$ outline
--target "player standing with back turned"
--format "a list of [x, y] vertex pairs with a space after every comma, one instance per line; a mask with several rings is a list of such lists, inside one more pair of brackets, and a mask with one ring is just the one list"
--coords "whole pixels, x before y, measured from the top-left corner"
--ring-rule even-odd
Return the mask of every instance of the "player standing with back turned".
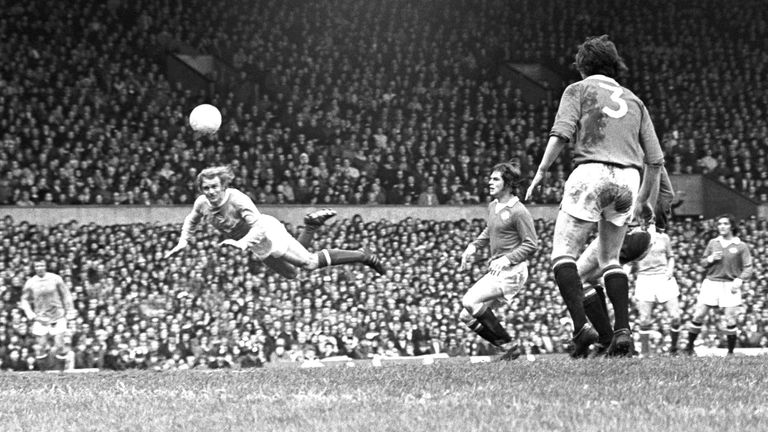
[[632, 344], [629, 323], [629, 295], [628, 278], [619, 262], [619, 253], [627, 228], [627, 224], [633, 214], [640, 220], [658, 186], [660, 171], [663, 165], [663, 154], [649, 114], [643, 102], [629, 90], [619, 84], [614, 78], [627, 67], [612, 42], [605, 35], [589, 38], [580, 46], [575, 57], [575, 66], [583, 79], [568, 86], [564, 91], [545, 152], [525, 198], [530, 198], [561, 151], [571, 142], [573, 149], [572, 156], [575, 166], [566, 183], [560, 210], [556, 220], [553, 240], [552, 261], [555, 279], [573, 322], [573, 357], [583, 357], [599, 336], [587, 319], [583, 304], [583, 289], [576, 262], [594, 225], [598, 226], [599, 251], [598, 260], [607, 294], [615, 309], [614, 343], [618, 351], [630, 351]]

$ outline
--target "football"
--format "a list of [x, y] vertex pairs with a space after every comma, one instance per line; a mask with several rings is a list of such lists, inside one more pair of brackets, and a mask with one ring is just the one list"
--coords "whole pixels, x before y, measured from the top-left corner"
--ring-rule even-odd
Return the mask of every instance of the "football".
[[208, 104], [202, 104], [195, 107], [189, 115], [189, 124], [194, 131], [206, 134], [211, 134], [216, 132], [222, 124], [222, 117], [220, 111], [215, 106]]

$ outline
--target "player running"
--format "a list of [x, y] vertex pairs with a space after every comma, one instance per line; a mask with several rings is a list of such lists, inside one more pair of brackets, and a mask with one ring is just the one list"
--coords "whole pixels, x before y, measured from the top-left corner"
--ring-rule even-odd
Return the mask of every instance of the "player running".
[[469, 259], [480, 248], [490, 244], [491, 258], [489, 264], [489, 271], [471, 287], [462, 299], [463, 308], [459, 318], [472, 330], [495, 346], [505, 349], [502, 360], [515, 360], [521, 353], [519, 344], [512, 339], [492, 310], [495, 301], [509, 301], [523, 288], [528, 276], [527, 260], [539, 247], [532, 217], [526, 208], [513, 192], [521, 176], [519, 168], [508, 161], [494, 166], [489, 181], [490, 194], [494, 199], [489, 205], [489, 214], [486, 227], [474, 242], [470, 243], [462, 254], [460, 270], [467, 269]]
[[749, 246], [735, 236], [736, 228], [733, 215], [725, 214], [716, 218], [716, 225], [719, 235], [707, 243], [701, 265], [707, 269], [706, 277], [701, 286], [694, 313], [689, 326], [688, 342], [684, 352], [689, 355], [694, 355], [694, 343], [702, 328], [703, 322], [711, 308], [720, 307], [725, 309], [723, 319], [726, 329], [728, 354], [732, 355], [736, 345], [737, 318], [742, 302], [741, 289], [744, 281], [750, 278], [753, 272], [752, 259]]
[[164, 255], [169, 258], [187, 247], [193, 231], [205, 219], [228, 238], [219, 244], [234, 247], [243, 250], [250, 250], [268, 266], [283, 276], [291, 279], [297, 277], [299, 268], [310, 270], [325, 267], [353, 263], [365, 264], [380, 274], [384, 274], [385, 270], [379, 258], [365, 251], [356, 250], [324, 249], [314, 254], [307, 250], [313, 234], [319, 225], [336, 213], [327, 209], [307, 216], [304, 221], [309, 223], [298, 240], [288, 233], [282, 223], [272, 216], [260, 213], [251, 199], [239, 190], [228, 187], [234, 175], [230, 167], [223, 166], [205, 168], [198, 174], [196, 183], [203, 194], [197, 198], [190, 213], [185, 218], [177, 245]]
[[[607, 294], [614, 306], [617, 331], [629, 331], [629, 301], [628, 278], [619, 262], [619, 253], [627, 228], [627, 223], [634, 213], [640, 221], [641, 214], [649, 205], [651, 194], [658, 189], [660, 170], [663, 164], [663, 154], [647, 109], [639, 98], [613, 78], [626, 68], [613, 43], [605, 35], [589, 38], [580, 46], [575, 58], [575, 65], [583, 79], [568, 86], [563, 94], [548, 143], [538, 169], [526, 194], [526, 199], [530, 198], [559, 154], [569, 142], [573, 145], [572, 156], [575, 166], [566, 183], [553, 237], [552, 263], [556, 282], [573, 321], [574, 328], [572, 357], [583, 357], [591, 344], [598, 340], [598, 334], [588, 321], [583, 307], [583, 288], [575, 262], [594, 225], [598, 226], [598, 264], [604, 279]], [[631, 339], [615, 341], [619, 350], [631, 350]]]

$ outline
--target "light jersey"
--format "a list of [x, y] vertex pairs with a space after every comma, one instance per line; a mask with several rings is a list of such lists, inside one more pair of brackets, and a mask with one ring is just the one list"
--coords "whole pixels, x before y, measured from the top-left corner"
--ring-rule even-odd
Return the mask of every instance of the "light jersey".
[[513, 265], [523, 262], [537, 250], [538, 242], [532, 217], [526, 208], [515, 196], [511, 201], [502, 204], [495, 200], [489, 204], [489, 215], [487, 221], [487, 226], [473, 243], [478, 249], [490, 243], [491, 260], [505, 255]]
[[597, 162], [626, 167], [632, 167], [642, 170], [644, 162], [650, 165], [659, 165], [663, 163], [663, 153], [647, 109], [641, 100], [629, 90], [619, 85], [614, 79], [601, 75], [592, 75], [567, 87], [562, 96], [558, 110], [550, 135], [559, 137], [573, 144], [573, 158], [575, 165], [592, 162]]
[[[731, 281], [736, 278], [746, 280], [751, 276], [753, 271], [751, 254], [748, 246], [737, 237], [732, 237], [729, 241], [719, 236], [710, 241], [705, 249], [702, 263], [707, 269], [706, 279], [714, 281]], [[710, 264], [706, 261], [706, 257], [717, 251], [722, 251], [722, 258], [714, 263]]]
[[651, 232], [651, 244], [647, 255], [636, 263], [638, 275], [657, 275], [666, 273], [668, 261], [672, 256], [671, 241], [667, 233]]
[[195, 202], [190, 216], [186, 219], [182, 228], [182, 238], [189, 239], [195, 227], [203, 220], [207, 221], [227, 238], [238, 240], [244, 237], [257, 222], [261, 214], [251, 199], [241, 191], [233, 188], [227, 188], [224, 193], [225, 195], [221, 205], [217, 207], [213, 207], [205, 195], [200, 195]]
[[38, 318], [42, 323], [47, 324], [45, 321], [51, 322], [66, 317], [66, 312], [73, 309], [72, 299], [69, 291], [66, 287], [63, 280], [59, 275], [47, 271], [42, 277], [35, 275], [28, 279], [23, 288], [22, 293], [22, 297], [33, 305], [33, 309]]

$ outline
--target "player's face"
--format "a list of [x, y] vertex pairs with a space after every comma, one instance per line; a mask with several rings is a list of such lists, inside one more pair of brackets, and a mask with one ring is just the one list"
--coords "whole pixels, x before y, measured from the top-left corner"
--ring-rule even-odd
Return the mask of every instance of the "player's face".
[[732, 233], [732, 227], [729, 219], [727, 218], [720, 218], [717, 222], [717, 229], [720, 236], [722, 236], [726, 237], [731, 235]]
[[504, 182], [501, 175], [500, 171], [493, 171], [490, 176], [488, 184], [489, 188], [489, 192], [492, 197], [497, 198], [503, 194], [504, 188]]
[[202, 191], [206, 197], [212, 205], [219, 205], [223, 197], [223, 190], [220, 179], [217, 177], [213, 178], [203, 178], [202, 180], [201, 187]]
[[35, 262], [34, 264], [34, 268], [35, 274], [39, 276], [43, 276], [45, 274], [46, 270], [46, 266], [45, 262]]

